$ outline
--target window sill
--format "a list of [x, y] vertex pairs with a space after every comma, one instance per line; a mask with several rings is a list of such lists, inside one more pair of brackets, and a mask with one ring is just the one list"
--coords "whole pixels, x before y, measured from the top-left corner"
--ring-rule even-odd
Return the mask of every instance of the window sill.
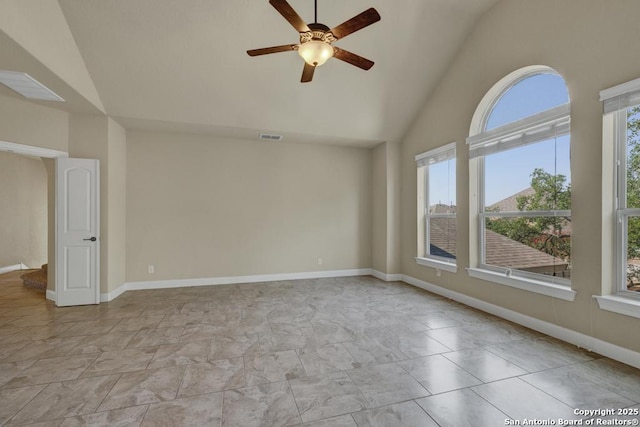
[[597, 301], [600, 309], [626, 315], [631, 317], [640, 318], [640, 300], [633, 298], [615, 295], [599, 296], [593, 296]]
[[506, 276], [502, 274], [482, 269], [474, 268], [468, 268], [467, 270], [470, 277], [479, 279], [519, 289], [569, 301], [574, 301], [576, 292], [565, 286], [557, 285], [520, 277]]
[[453, 273], [457, 273], [457, 265], [455, 264], [442, 261], [430, 258], [416, 257], [415, 259], [417, 264]]

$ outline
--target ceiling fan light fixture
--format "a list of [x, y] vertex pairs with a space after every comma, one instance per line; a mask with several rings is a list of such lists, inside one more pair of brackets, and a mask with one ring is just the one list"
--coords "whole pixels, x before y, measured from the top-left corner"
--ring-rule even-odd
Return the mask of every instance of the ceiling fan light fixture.
[[332, 46], [326, 42], [318, 40], [312, 40], [301, 44], [298, 49], [298, 54], [304, 59], [307, 64], [314, 66], [318, 66], [322, 65], [330, 58], [334, 56], [334, 50]]

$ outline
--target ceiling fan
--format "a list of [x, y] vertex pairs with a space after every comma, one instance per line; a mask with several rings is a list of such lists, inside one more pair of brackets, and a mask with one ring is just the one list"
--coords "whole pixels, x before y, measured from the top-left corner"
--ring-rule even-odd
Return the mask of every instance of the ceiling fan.
[[300, 34], [300, 43], [277, 46], [246, 51], [249, 56], [255, 56], [288, 51], [298, 51], [299, 55], [305, 60], [301, 82], [311, 82], [316, 67], [325, 63], [329, 58], [334, 57], [365, 70], [369, 70], [373, 66], [374, 62], [350, 52], [332, 45], [332, 43], [380, 20], [380, 16], [374, 8], [370, 8], [330, 30], [328, 26], [317, 22], [317, 0], [314, 0], [315, 22], [310, 24], [306, 23], [285, 0], [269, 0], [269, 2]]

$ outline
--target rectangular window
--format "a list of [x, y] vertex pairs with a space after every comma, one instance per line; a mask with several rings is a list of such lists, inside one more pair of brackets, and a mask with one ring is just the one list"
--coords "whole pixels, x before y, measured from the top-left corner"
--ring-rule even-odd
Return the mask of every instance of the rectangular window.
[[617, 147], [618, 182], [617, 207], [616, 212], [618, 221], [616, 241], [620, 251], [618, 258], [618, 291], [640, 293], [640, 104], [623, 109], [615, 114], [620, 128]]
[[454, 271], [447, 267], [455, 266], [456, 262], [456, 156], [455, 141], [442, 147], [417, 155], [416, 160], [418, 167], [418, 219], [419, 223], [418, 250], [418, 263], [429, 266]]
[[603, 212], [603, 223], [601, 232], [603, 245], [602, 256], [602, 294], [595, 296], [600, 309], [633, 317], [640, 318], [640, 78], [600, 91], [600, 99], [603, 103], [602, 192], [603, 208], [612, 210]]
[[[569, 162], [569, 136], [567, 135], [484, 156], [484, 208], [480, 215], [483, 220], [482, 227], [484, 235], [481, 256], [481, 267], [503, 271], [511, 275], [542, 275], [560, 279], [569, 279], [571, 270], [571, 206]], [[568, 285], [565, 280], [546, 279], [555, 283]]]
[[477, 268], [511, 279], [522, 279], [569, 287], [571, 274], [571, 204], [569, 111], [567, 104], [544, 113], [554, 118], [549, 120], [542, 115], [517, 121], [469, 139], [470, 157], [475, 162], [477, 171], [478, 233]]

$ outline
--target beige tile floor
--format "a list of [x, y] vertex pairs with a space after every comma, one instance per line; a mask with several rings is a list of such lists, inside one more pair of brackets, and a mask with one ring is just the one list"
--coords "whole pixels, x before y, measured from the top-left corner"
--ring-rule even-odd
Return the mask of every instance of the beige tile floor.
[[[22, 287], [16, 272], [0, 275], [0, 425], [77, 426], [279, 426], [296, 425], [325, 426], [503, 426], [511, 420], [579, 420], [573, 409], [640, 409], [640, 371], [402, 283], [386, 283], [371, 277], [343, 278], [128, 292], [106, 305], [57, 308], [38, 291]], [[608, 416], [631, 422], [638, 416]]]

